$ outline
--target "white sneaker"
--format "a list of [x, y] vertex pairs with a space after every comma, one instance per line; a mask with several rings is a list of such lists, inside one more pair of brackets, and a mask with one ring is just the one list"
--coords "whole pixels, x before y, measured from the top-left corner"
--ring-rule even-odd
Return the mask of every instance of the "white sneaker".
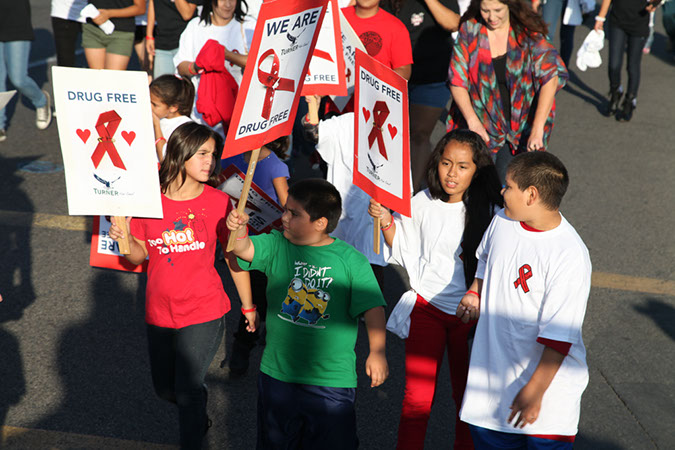
[[0, 142], [2, 142], [6, 140], [7, 139], [7, 135], [5, 129], [0, 129]]
[[47, 102], [45, 106], [36, 109], [36, 127], [41, 130], [48, 128], [52, 120], [51, 99], [49, 93], [44, 90], [42, 91], [46, 98]]

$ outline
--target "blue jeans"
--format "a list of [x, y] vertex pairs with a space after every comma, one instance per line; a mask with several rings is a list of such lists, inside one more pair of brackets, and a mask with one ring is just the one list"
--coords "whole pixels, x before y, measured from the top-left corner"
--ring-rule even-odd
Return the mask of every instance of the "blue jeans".
[[[552, 42], [556, 32], [558, 24], [561, 20], [562, 13], [567, 5], [567, 0], [547, 0], [542, 9], [542, 17], [548, 28], [548, 38]], [[560, 54], [563, 61], [568, 68], [573, 51], [575, 26], [567, 25], [560, 23], [561, 27], [560, 32]]]
[[475, 450], [572, 450], [573, 446], [573, 442], [560, 441], [535, 437], [522, 434], [510, 433], [496, 431], [472, 425], [470, 425], [470, 430], [474, 445]]
[[647, 38], [643, 36], [630, 35], [620, 28], [610, 23], [607, 32], [609, 39], [609, 55], [608, 72], [611, 91], [617, 90], [621, 85], [621, 70], [623, 63], [623, 57], [624, 51], [627, 55], [628, 87], [626, 91], [627, 96], [637, 97], [640, 80], [640, 71], [642, 52]]
[[178, 53], [178, 48], [171, 50], [164, 50], [156, 49], [155, 52], [153, 72], [153, 78], [157, 78], [160, 76], [168, 74], [174, 74], [176, 71], [176, 67], [173, 60], [174, 56]]
[[[0, 42], [0, 93], [7, 90], [6, 81], [7, 77], [18, 91], [30, 100], [35, 108], [45, 107], [47, 101], [46, 97], [34, 80], [29, 77], [28, 72], [28, 64], [31, 42], [29, 41], [12, 41], [8, 42]], [[0, 129], [5, 129], [7, 124], [6, 109], [0, 109]]]
[[153, 385], [158, 397], [178, 405], [179, 417], [180, 449], [201, 449], [202, 442], [207, 422], [206, 406], [207, 402], [207, 392], [204, 382], [207, 370], [213, 359], [222, 339], [224, 331], [224, 319], [220, 318], [212, 321], [176, 329], [147, 325], [148, 344]]

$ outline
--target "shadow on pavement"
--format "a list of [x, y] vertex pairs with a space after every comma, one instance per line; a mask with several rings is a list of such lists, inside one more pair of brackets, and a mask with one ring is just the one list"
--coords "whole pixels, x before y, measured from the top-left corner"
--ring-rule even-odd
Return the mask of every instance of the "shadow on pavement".
[[673, 340], [675, 340], [675, 307], [661, 300], [654, 298], [646, 298], [646, 305], [637, 305], [633, 308], [638, 312], [652, 319], [656, 325], [660, 327], [663, 332]]
[[[176, 419], [172, 414], [174, 410], [155, 397], [151, 382], [145, 333], [143, 300], [145, 293], [145, 280], [142, 274], [135, 292], [122, 283], [122, 277], [130, 275], [104, 269], [91, 269], [95, 271], [91, 288], [90, 316], [64, 330], [58, 342], [57, 368], [63, 389], [63, 400], [56, 410], [35, 424], [35, 428], [50, 430], [65, 430], [72, 433], [165, 443], [177, 442]], [[69, 298], [66, 302], [88, 301], [87, 299]]]
[[[36, 300], [31, 273], [31, 228], [23, 224], [1, 224], [0, 229], [0, 287], [3, 300], [0, 304], [0, 426], [4, 425], [9, 408], [13, 405], [18, 404], [26, 393], [26, 384], [19, 342], [16, 336], [6, 328], [6, 323], [20, 320], [23, 316], [24, 310]], [[15, 158], [7, 158], [0, 156], [0, 189], [9, 209], [28, 213], [30, 219], [34, 211], [34, 207], [28, 196], [20, 187], [24, 179], [16, 173], [19, 160]]]

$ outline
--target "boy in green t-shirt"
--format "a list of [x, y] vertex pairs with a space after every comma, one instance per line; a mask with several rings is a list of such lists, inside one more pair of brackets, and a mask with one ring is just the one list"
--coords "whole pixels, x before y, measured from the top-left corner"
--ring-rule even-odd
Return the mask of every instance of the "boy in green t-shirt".
[[364, 315], [370, 346], [370, 353], [366, 363], [366, 372], [371, 378], [371, 387], [380, 386], [388, 376], [388, 367], [385, 355], [385, 328], [384, 299], [367, 259], [350, 245], [328, 235], [335, 229], [341, 214], [341, 200], [337, 189], [325, 180], [309, 179], [297, 182], [291, 186], [282, 220], [284, 231], [249, 238], [246, 234], [247, 215], [232, 211], [227, 220], [227, 227], [238, 236], [233, 250], [242, 268], [260, 270], [268, 276], [267, 344], [262, 357], [258, 387], [258, 448], [300, 448], [345, 449], [358, 447], [354, 406], [355, 390], [357, 383], [354, 346], [356, 342], [359, 316]]

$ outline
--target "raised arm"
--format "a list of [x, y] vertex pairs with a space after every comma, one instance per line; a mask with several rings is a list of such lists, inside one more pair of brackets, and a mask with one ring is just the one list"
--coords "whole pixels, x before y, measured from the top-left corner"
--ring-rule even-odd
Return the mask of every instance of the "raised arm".
[[232, 210], [227, 218], [227, 227], [236, 237], [235, 244], [232, 253], [243, 260], [250, 262], [253, 260], [254, 254], [254, 246], [247, 233], [247, 225], [249, 218], [246, 213], [239, 214], [237, 210]]
[[460, 17], [458, 14], [446, 7], [438, 0], [425, 0], [425, 2], [437, 23], [443, 28], [448, 31], [453, 32], [457, 31], [459, 27]]
[[193, 18], [197, 5], [193, 3], [191, 3], [186, 0], [174, 0], [174, 3], [182, 19], [187, 22]]

